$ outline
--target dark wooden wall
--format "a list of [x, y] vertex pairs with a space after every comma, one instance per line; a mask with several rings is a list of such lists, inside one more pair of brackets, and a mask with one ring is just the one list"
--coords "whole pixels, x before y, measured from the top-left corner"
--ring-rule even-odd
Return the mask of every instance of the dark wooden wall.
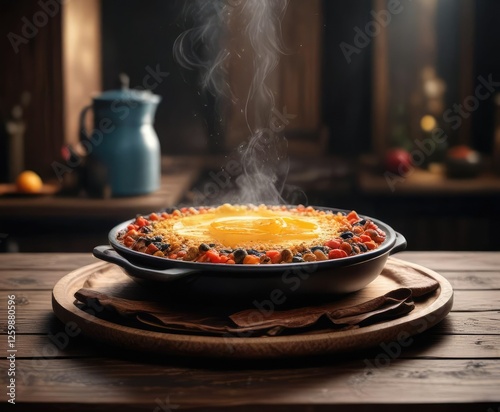
[[19, 104], [22, 92], [30, 92], [31, 101], [23, 116], [26, 120], [25, 151], [25, 167], [47, 176], [51, 174], [50, 159], [57, 159], [63, 140], [63, 109], [61, 28], [61, 12], [48, 18], [46, 25], [40, 26], [36, 35], [25, 43], [19, 43], [17, 53], [6, 36], [11, 32], [22, 36], [23, 18], [32, 22], [35, 14], [41, 10], [37, 0], [4, 0], [1, 5], [0, 24], [2, 38], [0, 42], [0, 117], [6, 118], [14, 105]]

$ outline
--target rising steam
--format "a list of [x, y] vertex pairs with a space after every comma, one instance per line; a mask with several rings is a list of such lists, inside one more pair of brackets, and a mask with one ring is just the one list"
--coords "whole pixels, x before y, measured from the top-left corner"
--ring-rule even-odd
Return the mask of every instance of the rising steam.
[[[288, 4], [288, 0], [190, 0], [185, 2], [185, 13], [193, 19], [193, 27], [181, 34], [174, 43], [174, 58], [183, 68], [200, 71], [202, 87], [218, 98], [226, 98], [233, 102], [243, 101], [244, 113], [250, 136], [247, 142], [239, 147], [239, 153], [243, 172], [236, 180], [239, 193], [229, 195], [233, 202], [248, 203], [283, 203], [282, 195], [289, 166], [287, 154], [287, 142], [284, 137], [273, 132], [269, 128], [275, 104], [273, 91], [267, 85], [268, 77], [276, 67], [283, 49], [281, 39], [281, 22]], [[230, 87], [227, 77], [229, 61], [243, 53], [251, 53], [253, 76], [245, 96], [236, 96]], [[242, 30], [252, 50], [232, 50], [231, 45], [231, 30]], [[227, 197], [218, 201], [228, 201]]]

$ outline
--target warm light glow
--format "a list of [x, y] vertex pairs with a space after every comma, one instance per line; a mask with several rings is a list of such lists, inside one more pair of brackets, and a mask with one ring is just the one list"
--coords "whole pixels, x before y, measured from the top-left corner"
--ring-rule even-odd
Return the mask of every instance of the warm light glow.
[[431, 132], [437, 125], [436, 118], [435, 120], [434, 116], [428, 115], [426, 115], [421, 118], [420, 125], [422, 129], [426, 132]]

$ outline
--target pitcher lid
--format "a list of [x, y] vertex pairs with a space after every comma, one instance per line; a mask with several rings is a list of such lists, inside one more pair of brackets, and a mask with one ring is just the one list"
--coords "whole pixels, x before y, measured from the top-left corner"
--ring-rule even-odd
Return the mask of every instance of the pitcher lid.
[[148, 103], [157, 103], [161, 100], [161, 96], [153, 94], [150, 90], [146, 89], [129, 89], [129, 79], [127, 75], [122, 73], [119, 77], [122, 85], [122, 89], [112, 90], [108, 90], [98, 95], [93, 96], [93, 100], [100, 100], [111, 101], [115, 100], [122, 101], [132, 101]]

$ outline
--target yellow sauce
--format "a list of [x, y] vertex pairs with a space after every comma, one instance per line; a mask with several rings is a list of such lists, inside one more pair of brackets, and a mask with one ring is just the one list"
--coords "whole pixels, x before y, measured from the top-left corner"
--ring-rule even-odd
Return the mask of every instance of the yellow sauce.
[[277, 247], [290, 247], [302, 244], [317, 244], [323, 240], [328, 240], [338, 232], [338, 225], [331, 215], [326, 215], [295, 213], [288, 210], [273, 210], [265, 208], [250, 209], [244, 206], [223, 205], [206, 213], [181, 217], [167, 223], [170, 234], [178, 238], [198, 243], [202, 242], [218, 244], [229, 248], [246, 247], [264, 248]]

